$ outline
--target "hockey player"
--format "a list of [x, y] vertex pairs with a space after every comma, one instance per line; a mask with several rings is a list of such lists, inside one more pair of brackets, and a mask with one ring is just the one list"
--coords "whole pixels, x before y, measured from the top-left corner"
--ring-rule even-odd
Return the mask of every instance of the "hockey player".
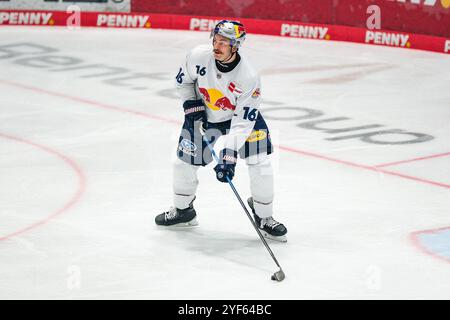
[[255, 221], [265, 237], [280, 241], [286, 241], [287, 228], [272, 217], [274, 192], [273, 187], [273, 171], [269, 156], [273, 151], [268, 128], [258, 109], [261, 98], [259, 75], [244, 56], [238, 51], [245, 39], [246, 33], [243, 24], [233, 21], [221, 20], [211, 32], [212, 46], [199, 46], [192, 49], [179, 69], [176, 78], [177, 91], [182, 101], [185, 115], [185, 119], [179, 141], [173, 173], [174, 206], [168, 211], [156, 216], [155, 221], [158, 226], [190, 226], [197, 225], [196, 214], [193, 204], [198, 184], [197, 171], [200, 166], [205, 166], [213, 160], [208, 146], [202, 139], [202, 133], [213, 146], [222, 135], [224, 147], [218, 155], [220, 161], [214, 168], [218, 181], [223, 182], [233, 178], [238, 157], [245, 159], [249, 169], [251, 195], [247, 202], [253, 213]]

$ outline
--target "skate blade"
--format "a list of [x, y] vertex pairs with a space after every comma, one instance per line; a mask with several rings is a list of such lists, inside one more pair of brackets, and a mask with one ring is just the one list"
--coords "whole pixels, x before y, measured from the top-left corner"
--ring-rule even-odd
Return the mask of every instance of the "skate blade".
[[193, 227], [198, 226], [198, 222], [196, 218], [195, 218], [188, 222], [184, 222], [172, 225], [167, 226], [159, 225], [159, 227], [162, 227], [166, 229], [180, 229]]
[[280, 236], [275, 236], [271, 235], [268, 233], [262, 230], [261, 231], [262, 235], [267, 239], [268, 239], [280, 242], [287, 242], [287, 238], [286, 235]]

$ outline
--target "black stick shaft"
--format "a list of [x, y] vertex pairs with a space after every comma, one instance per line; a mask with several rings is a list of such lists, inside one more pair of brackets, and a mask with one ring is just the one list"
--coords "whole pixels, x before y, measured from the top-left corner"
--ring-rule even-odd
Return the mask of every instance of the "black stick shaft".
[[[276, 264], [280, 269], [281, 270], [282, 269], [280, 265], [270, 247], [265, 239], [261, 233], [258, 227], [252, 218], [247, 208], [241, 198], [238, 192], [234, 186], [234, 185], [228, 176], [226, 176], [227, 180], [227, 181], [235, 195], [245, 212], [264, 245], [270, 254], [272, 258]], [[212, 155], [214, 158], [216, 162], [220, 162], [213, 148], [206, 137], [202, 133], [202, 137], [205, 142], [210, 150]]]

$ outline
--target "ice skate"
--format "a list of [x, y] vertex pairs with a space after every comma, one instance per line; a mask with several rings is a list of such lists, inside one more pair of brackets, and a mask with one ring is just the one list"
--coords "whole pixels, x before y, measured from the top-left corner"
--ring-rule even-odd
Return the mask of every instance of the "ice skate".
[[261, 232], [265, 238], [277, 241], [283, 242], [287, 242], [287, 238], [286, 236], [287, 230], [285, 226], [271, 217], [264, 218], [260, 218], [255, 212], [253, 204], [253, 200], [251, 196], [247, 201], [253, 213], [255, 221]]
[[185, 209], [179, 209], [172, 206], [168, 211], [158, 215], [155, 218], [155, 223], [160, 226], [171, 227], [190, 227], [198, 225], [196, 218], [196, 212], [191, 202], [189, 207]]

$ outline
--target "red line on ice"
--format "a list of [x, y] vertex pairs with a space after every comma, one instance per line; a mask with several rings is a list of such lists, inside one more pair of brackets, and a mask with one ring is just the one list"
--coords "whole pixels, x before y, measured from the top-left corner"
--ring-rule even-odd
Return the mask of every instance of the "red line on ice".
[[66, 212], [72, 207], [80, 200], [81, 196], [84, 192], [86, 184], [86, 180], [84, 174], [78, 165], [73, 160], [59, 152], [46, 146], [42, 145], [23, 139], [19, 137], [15, 137], [7, 134], [0, 133], [0, 137], [6, 139], [25, 144], [30, 145], [43, 151], [51, 154], [57, 157], [66, 163], [76, 174], [78, 178], [78, 185], [77, 189], [75, 193], [67, 203], [62, 207], [45, 218], [34, 223], [21, 229], [15, 231], [0, 237], [0, 241], [9, 239], [27, 232], [30, 231], [47, 223], [51, 220]]
[[443, 153], [426, 156], [421, 157], [417, 158], [399, 161], [382, 164], [376, 165], [374, 167], [378, 168], [390, 166], [407, 163], [419, 161], [431, 159], [440, 157], [449, 156], [450, 154], [450, 152], [445, 152], [447, 153]]
[[[0, 83], [11, 86], [32, 91], [70, 100], [109, 110], [127, 113], [151, 119], [179, 125], [181, 124], [180, 122], [172, 119], [154, 115], [143, 112], [131, 110], [124, 108], [101, 103], [95, 101], [43, 89], [32, 86], [26, 85], [4, 80], [0, 80]], [[355, 163], [349, 161], [337, 159], [311, 152], [305, 151], [290, 147], [278, 145], [277, 147], [281, 150], [313, 157], [353, 167], [355, 167], [402, 178], [435, 186], [450, 189], [450, 185], [448, 184], [438, 182], [391, 171], [380, 169], [374, 166]]]
[[[179, 125], [181, 124], [180, 122], [175, 120], [153, 115], [146, 113], [100, 103], [94, 101], [59, 93], [13, 82], [0, 80], [0, 83], [11, 86], [66, 99], [105, 109], [127, 113], [151, 119]], [[295, 148], [279, 145], [278, 148], [284, 151], [299, 154], [333, 162], [349, 166], [381, 173], [435, 186], [450, 189], [450, 185], [442, 183], [403, 174], [396, 172], [380, 169], [380, 166], [387, 166], [387, 164], [376, 166], [365, 165], [338, 159], [315, 153], [301, 150]], [[78, 175], [82, 178], [79, 183], [84, 187], [77, 194], [72, 201], [68, 203], [65, 207], [46, 219], [45, 222], [38, 223], [28, 228], [21, 230], [20, 233], [27, 231], [45, 223], [69, 208], [77, 201], [84, 189], [85, 182], [81, 170], [77, 169]], [[427, 231], [418, 231], [410, 234], [410, 238], [413, 245], [426, 254], [442, 259], [447, 260], [429, 251], [420, 244], [415, 235], [416, 235]], [[11, 237], [18, 234], [16, 233], [7, 236]], [[73, 162], [74, 167], [78, 168]]]
[[147, 118], [154, 120], [164, 121], [170, 123], [179, 124], [179, 122], [175, 120], [168, 118], [163, 117], [149, 114], [144, 112], [136, 111], [119, 107], [101, 103], [87, 99], [69, 95], [35, 87], [4, 80], [0, 80], [0, 83], [18, 88], [36, 92], [38, 93], [50, 95], [50, 96], [62, 98], [89, 105], [104, 109], [127, 113]]
[[445, 188], [450, 189], [450, 185], [448, 184], [438, 182], [421, 178], [400, 173], [392, 171], [385, 170], [378, 167], [361, 164], [351, 162], [343, 160], [337, 159], [322, 155], [310, 152], [300, 150], [295, 148], [282, 146], [278, 146], [279, 149], [303, 155], [317, 158], [349, 166], [368, 170], [373, 171], [384, 174], [398, 177], [414, 181], [432, 185]]

